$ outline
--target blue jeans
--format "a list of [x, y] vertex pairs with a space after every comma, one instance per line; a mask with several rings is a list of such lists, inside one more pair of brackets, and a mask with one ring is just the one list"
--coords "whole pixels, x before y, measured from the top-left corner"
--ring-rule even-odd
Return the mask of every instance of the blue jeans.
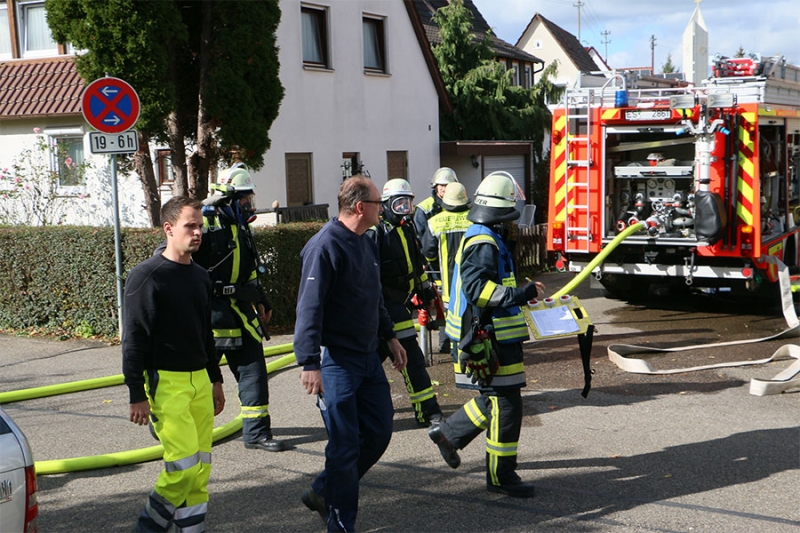
[[325, 498], [328, 518], [328, 531], [354, 531], [358, 505], [359, 480], [380, 458], [391, 440], [393, 411], [389, 385], [377, 352], [365, 356], [358, 354], [332, 354], [327, 349], [323, 349], [321, 366], [324, 394], [320, 402], [320, 408], [328, 433], [325, 468], [312, 484], [313, 491]]

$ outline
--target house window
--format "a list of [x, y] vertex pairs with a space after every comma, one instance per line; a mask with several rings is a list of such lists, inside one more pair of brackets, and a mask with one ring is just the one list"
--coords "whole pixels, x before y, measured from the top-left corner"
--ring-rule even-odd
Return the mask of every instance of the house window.
[[313, 153], [287, 153], [285, 156], [286, 180], [287, 202], [288, 206], [296, 206], [309, 205], [313, 203], [312, 159]]
[[157, 150], [157, 161], [159, 176], [159, 185], [172, 185], [175, 179], [171, 162], [171, 151], [164, 149], [162, 150]]
[[363, 17], [363, 58], [365, 70], [376, 72], [386, 72], [385, 38], [384, 23], [384, 18]]
[[523, 83], [525, 88], [532, 88], [531, 68], [528, 64], [524, 68], [524, 72]]
[[57, 174], [60, 187], [77, 187], [85, 185], [85, 173], [86, 167], [84, 153], [83, 133], [74, 133], [70, 134], [64, 133], [48, 132], [48, 142], [52, 148], [51, 155], [51, 169]]
[[407, 180], [407, 151], [387, 151], [387, 179], [394, 179], [398, 178]]
[[516, 86], [520, 85], [519, 66], [517, 64], [513, 64], [515, 65], [512, 65], [513, 72], [512, 77], [512, 86]]
[[0, 59], [8, 59], [12, 58], [12, 52], [10, 32], [9, 23], [7, 3], [0, 3]]
[[27, 2], [19, 4], [20, 28], [21, 34], [22, 53], [23, 57], [42, 57], [58, 54], [58, 47], [56, 42], [52, 38], [50, 29], [47, 23], [47, 16], [44, 2]]
[[329, 60], [327, 9], [303, 6], [301, 6], [302, 32], [302, 45], [303, 63], [306, 65], [326, 68], [330, 67]]
[[344, 152], [342, 155], [342, 176], [343, 180], [351, 177], [356, 174], [362, 173], [363, 169], [363, 165], [360, 160], [360, 153], [356, 152]]

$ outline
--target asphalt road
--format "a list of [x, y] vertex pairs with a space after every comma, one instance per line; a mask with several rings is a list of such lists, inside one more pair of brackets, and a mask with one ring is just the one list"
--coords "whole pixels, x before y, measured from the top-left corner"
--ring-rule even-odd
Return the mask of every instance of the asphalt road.
[[[800, 393], [761, 397], [748, 394], [750, 378], [770, 379], [789, 363], [785, 362], [665, 376], [634, 375], [623, 372], [607, 360], [605, 347], [611, 342], [671, 346], [760, 337], [778, 332], [785, 326], [778, 310], [738, 300], [709, 297], [658, 296], [646, 306], [602, 298], [600, 292], [583, 287], [576, 291], [597, 328], [592, 359], [593, 389], [586, 400], [579, 395], [583, 382], [576, 340], [568, 339], [525, 344], [528, 386], [524, 391], [525, 415], [518, 456], [520, 476], [535, 483], [538, 495], [532, 500], [519, 500], [485, 492], [483, 438], [461, 451], [462, 465], [457, 471], [447, 467], [423, 429], [416, 428], [400, 376], [388, 367], [396, 409], [395, 434], [386, 454], [361, 482], [359, 531], [456, 532], [466, 531], [673, 532], [797, 532], [800, 528]], [[299, 370], [295, 366], [270, 376], [271, 409], [276, 437], [287, 440], [293, 449], [278, 454], [244, 449], [238, 435], [214, 447], [208, 530], [222, 532], [285, 531], [323, 531], [319, 517], [300, 504], [299, 497], [323, 464], [326, 434], [313, 400], [299, 386]], [[37, 461], [82, 456], [154, 445], [148, 430], [127, 422], [127, 390], [120, 386], [3, 405], [26, 433]], [[162, 466], [156, 461], [137, 465], [39, 477], [40, 532], [129, 532]], [[0, 336], [0, 392], [116, 374], [121, 372], [120, 348], [89, 341], [62, 341]], [[732, 348], [699, 350], [650, 358], [652, 364], [666, 368], [768, 357], [782, 342], [769, 342]], [[453, 388], [452, 367], [445, 355], [437, 355], [430, 371], [444, 413], [452, 413], [472, 394]], [[217, 421], [218, 425], [238, 415], [235, 384], [229, 371], [223, 369], [228, 405]], [[569, 274], [543, 274], [550, 294], [565, 284]], [[275, 337], [270, 344], [289, 342], [289, 337]]]

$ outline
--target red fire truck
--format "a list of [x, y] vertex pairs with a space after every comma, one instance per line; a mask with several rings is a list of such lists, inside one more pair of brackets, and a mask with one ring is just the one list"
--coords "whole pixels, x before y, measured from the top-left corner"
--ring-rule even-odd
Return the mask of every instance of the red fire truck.
[[717, 58], [713, 76], [696, 87], [627, 89], [624, 78], [615, 75], [604, 87], [570, 89], [553, 113], [550, 190], [547, 241], [549, 250], [557, 252], [560, 266], [566, 264], [571, 271], [580, 272], [626, 228], [643, 220], [647, 229], [627, 236], [592, 273], [612, 293], [640, 292], [654, 282], [756, 291], [777, 281], [777, 263], [764, 259], [771, 255], [791, 267], [799, 265], [800, 223], [800, 68], [788, 65], [782, 58], [749, 59], [754, 64]]

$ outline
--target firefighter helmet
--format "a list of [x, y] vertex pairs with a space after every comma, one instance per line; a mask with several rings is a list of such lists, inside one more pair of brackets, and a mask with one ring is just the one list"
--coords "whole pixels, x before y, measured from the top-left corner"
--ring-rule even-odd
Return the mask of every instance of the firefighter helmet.
[[217, 185], [211, 186], [217, 193], [205, 201], [206, 205], [218, 205], [226, 202], [230, 200], [237, 204], [244, 220], [251, 218], [256, 213], [256, 204], [254, 186], [249, 172], [243, 163], [238, 163], [220, 174]]
[[218, 188], [225, 192], [228, 188], [232, 188], [234, 192], [249, 192], [254, 190], [254, 186], [250, 174], [243, 163], [237, 163], [227, 170], [221, 173], [218, 180]]
[[490, 226], [503, 222], [517, 220], [520, 216], [520, 212], [516, 208], [516, 187], [514, 179], [509, 173], [502, 171], [490, 173], [480, 184], [476, 191], [474, 200], [467, 218], [474, 223]]
[[443, 207], [448, 211], [463, 211], [469, 208], [469, 201], [465, 187], [461, 183], [455, 182], [447, 185], [442, 200]]
[[395, 196], [409, 196], [413, 198], [415, 196], [411, 189], [410, 185], [405, 179], [392, 179], [387, 181], [383, 188], [382, 197], [383, 201]]
[[403, 218], [411, 214], [413, 210], [413, 203], [414, 195], [408, 182], [403, 179], [390, 179], [384, 186], [381, 198], [383, 202], [383, 215], [386, 220], [394, 225], [399, 225]]
[[454, 170], [448, 167], [440, 167], [434, 174], [431, 181], [431, 187], [434, 188], [438, 185], [446, 185], [454, 182], [458, 182], [457, 176]]

